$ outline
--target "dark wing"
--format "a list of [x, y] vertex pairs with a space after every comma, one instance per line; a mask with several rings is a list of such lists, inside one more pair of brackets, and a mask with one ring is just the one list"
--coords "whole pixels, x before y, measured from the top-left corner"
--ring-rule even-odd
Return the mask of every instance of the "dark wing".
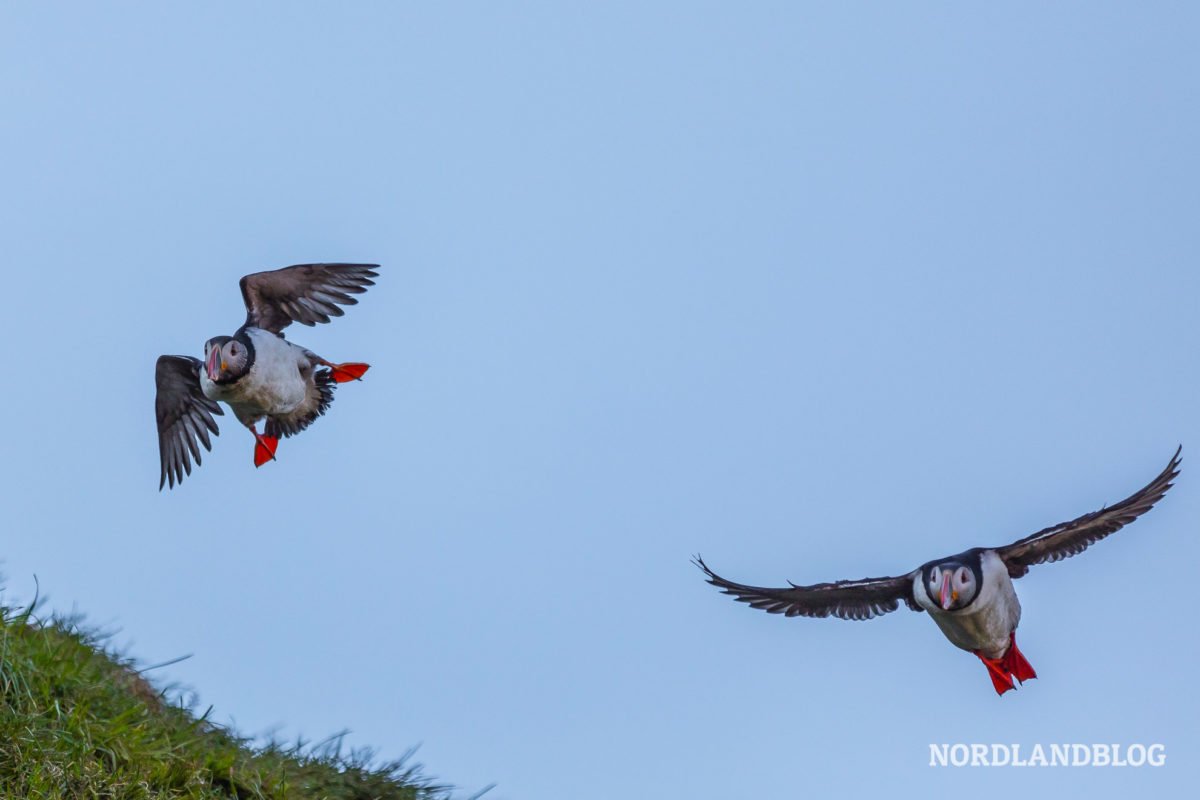
[[191, 472], [191, 459], [194, 458], [197, 465], [201, 465], [201, 452], [196, 442], [198, 438], [207, 450], [211, 450], [209, 431], [216, 435], [220, 432], [212, 414], [223, 415], [220, 405], [204, 396], [199, 382], [200, 360], [184, 356], [164, 356], [159, 357], [156, 366], [156, 398], [155, 402], [161, 466], [160, 491], [166, 483], [172, 488]]
[[342, 316], [345, 311], [338, 306], [356, 304], [357, 300], [349, 295], [363, 293], [373, 283], [378, 265], [332, 263], [299, 265], [248, 275], [241, 279], [240, 286], [247, 310], [246, 326], [279, 333], [292, 322], [312, 326], [318, 323], [328, 323], [331, 317]]
[[706, 573], [709, 582], [737, 600], [771, 613], [781, 613], [787, 616], [826, 617], [831, 615], [842, 619], [864, 620], [897, 610], [902, 599], [913, 611], [922, 610], [911, 597], [913, 574], [895, 577], [841, 581], [803, 586], [792, 584], [787, 588], [765, 588], [743, 585], [726, 580], [714, 573], [698, 555], [693, 562]]
[[1048, 562], [1055, 562], [1081, 553], [1092, 544], [1117, 531], [1151, 509], [1165, 494], [1179, 473], [1181, 446], [1164, 470], [1144, 488], [1117, 504], [1082, 516], [1074, 520], [1045, 529], [1004, 547], [994, 549], [1006, 564], [1011, 578], [1022, 577], [1032, 565]]

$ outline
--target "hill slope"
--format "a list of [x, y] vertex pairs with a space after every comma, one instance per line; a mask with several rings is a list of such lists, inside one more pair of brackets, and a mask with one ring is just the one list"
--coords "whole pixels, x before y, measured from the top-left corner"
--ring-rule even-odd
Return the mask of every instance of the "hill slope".
[[29, 609], [0, 608], [0, 797], [63, 798], [191, 798], [374, 800], [444, 800], [448, 789], [432, 785], [403, 760], [378, 765], [366, 751], [342, 755], [339, 737], [315, 748], [255, 745], [231, 732], [165, 699], [124, 659], [102, 648], [98, 638], [66, 620], [35, 621]]

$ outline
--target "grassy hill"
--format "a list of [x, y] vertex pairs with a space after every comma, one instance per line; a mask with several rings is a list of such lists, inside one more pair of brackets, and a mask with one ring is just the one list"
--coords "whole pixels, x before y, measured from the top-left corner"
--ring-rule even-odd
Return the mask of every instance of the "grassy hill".
[[316, 747], [255, 744], [168, 699], [167, 693], [155, 689], [128, 660], [106, 649], [101, 639], [67, 620], [38, 621], [29, 609], [0, 608], [0, 798], [191, 798], [374, 800], [445, 800], [449, 788], [433, 785], [405, 760], [378, 764], [369, 752], [342, 753], [340, 736]]

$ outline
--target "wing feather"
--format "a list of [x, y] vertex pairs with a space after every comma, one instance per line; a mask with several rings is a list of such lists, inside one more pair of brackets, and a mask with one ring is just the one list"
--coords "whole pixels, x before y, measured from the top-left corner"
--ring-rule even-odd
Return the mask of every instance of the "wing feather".
[[197, 359], [184, 356], [164, 356], [156, 362], [156, 397], [155, 404], [161, 469], [159, 490], [165, 485], [172, 488], [191, 472], [193, 459], [197, 465], [201, 465], [201, 453], [197, 438], [206, 450], [212, 450], [209, 434], [218, 435], [219, 431], [213, 415], [224, 414], [218, 404], [205, 396], [200, 388], [199, 373], [203, 363]]
[[364, 293], [377, 275], [378, 264], [360, 264], [325, 263], [299, 265], [247, 275], [241, 279], [240, 286], [247, 310], [246, 326], [279, 333], [294, 321], [309, 326], [330, 322], [332, 317], [340, 317], [346, 312], [339, 306], [358, 304], [350, 295]]
[[994, 549], [1007, 566], [1011, 577], [1017, 578], [1026, 574], [1032, 565], [1055, 562], [1081, 553], [1091, 545], [1117, 531], [1151, 509], [1168, 492], [1179, 473], [1181, 445], [1164, 470], [1152, 481], [1136, 493], [1116, 504], [1079, 517], [1071, 521], [1046, 528], [1009, 545]]
[[832, 616], [849, 620], [865, 620], [897, 610], [901, 600], [912, 610], [922, 610], [913, 600], [911, 592], [913, 573], [902, 576], [841, 581], [803, 586], [792, 584], [785, 588], [768, 588], [745, 585], [730, 581], [716, 574], [697, 556], [693, 561], [706, 575], [709, 583], [753, 608], [787, 616], [824, 617]]

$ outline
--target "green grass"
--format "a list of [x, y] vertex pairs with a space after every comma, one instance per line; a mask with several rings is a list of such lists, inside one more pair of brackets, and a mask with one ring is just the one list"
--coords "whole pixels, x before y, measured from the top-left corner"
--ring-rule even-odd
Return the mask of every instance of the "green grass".
[[67, 619], [36, 620], [32, 609], [0, 608], [0, 798], [105, 798], [189, 798], [376, 800], [447, 800], [450, 788], [431, 784], [407, 758], [380, 764], [369, 751], [343, 752], [340, 735], [315, 746], [253, 743], [187, 708], [150, 684], [129, 660], [104, 647], [104, 638]]

